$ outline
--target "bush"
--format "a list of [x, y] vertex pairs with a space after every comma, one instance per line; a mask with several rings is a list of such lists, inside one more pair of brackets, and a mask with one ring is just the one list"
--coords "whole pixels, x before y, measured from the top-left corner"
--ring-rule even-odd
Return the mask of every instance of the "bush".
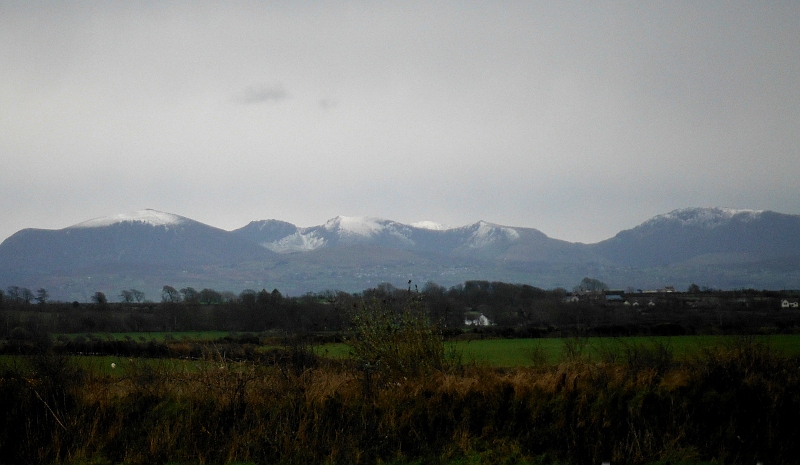
[[456, 355], [447, 351], [441, 334], [415, 302], [411, 301], [398, 312], [394, 312], [386, 305], [375, 300], [365, 303], [357, 309], [352, 318], [354, 335], [349, 342], [353, 358], [367, 378], [376, 376], [385, 382], [402, 378], [410, 378], [429, 374], [434, 371], [441, 371], [453, 366], [457, 359]]

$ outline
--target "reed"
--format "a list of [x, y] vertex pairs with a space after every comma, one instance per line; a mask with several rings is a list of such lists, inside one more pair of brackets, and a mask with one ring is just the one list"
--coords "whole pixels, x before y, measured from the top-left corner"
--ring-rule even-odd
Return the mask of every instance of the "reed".
[[[127, 362], [122, 372], [82, 368], [71, 359], [44, 353], [28, 358], [4, 359], [0, 368], [0, 463], [24, 464], [265, 463], [271, 464], [474, 463], [705, 463], [793, 463], [799, 455], [800, 381], [797, 359], [776, 353], [753, 339], [740, 339], [722, 347], [706, 350], [690, 360], [673, 359], [668, 345], [630, 345], [614, 359], [600, 360], [576, 355], [559, 364], [540, 364], [530, 368], [494, 368], [472, 364], [454, 368], [440, 358], [410, 370], [411, 354], [429, 354], [434, 341], [409, 343], [409, 347], [392, 347], [403, 339], [389, 340], [387, 349], [358, 352], [390, 369], [376, 373], [369, 395], [365, 395], [363, 366], [352, 361], [318, 359], [306, 344], [287, 342], [287, 351], [255, 360], [232, 360], [210, 346], [192, 369], [177, 370], [169, 360], [156, 363]], [[370, 331], [420, 331], [413, 322], [403, 329], [403, 315], [393, 315], [397, 327], [365, 328]], [[435, 337], [426, 329], [407, 337]], [[386, 315], [370, 321], [386, 323]]]

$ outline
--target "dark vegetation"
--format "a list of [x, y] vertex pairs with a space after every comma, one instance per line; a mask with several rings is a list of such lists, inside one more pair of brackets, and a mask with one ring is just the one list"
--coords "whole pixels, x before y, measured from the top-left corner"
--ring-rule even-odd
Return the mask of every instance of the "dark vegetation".
[[723, 291], [691, 287], [689, 292], [608, 291], [603, 284], [587, 278], [571, 292], [563, 289], [544, 290], [532, 286], [473, 280], [448, 289], [429, 282], [420, 290], [413, 288], [399, 289], [389, 284], [383, 284], [358, 294], [330, 291], [286, 298], [277, 290], [245, 290], [238, 294], [205, 289], [186, 288], [179, 290], [165, 285], [159, 302], [146, 301], [143, 294], [135, 289], [121, 291], [120, 302], [111, 302], [103, 292], [97, 292], [90, 303], [47, 302], [44, 288], [36, 292], [10, 287], [8, 293], [0, 293], [0, 334], [11, 340], [25, 339], [38, 332], [59, 333], [170, 332], [215, 330], [258, 333], [335, 335], [346, 332], [350, 326], [349, 310], [362, 301], [374, 299], [395, 310], [402, 308], [409, 296], [414, 296], [421, 310], [447, 337], [465, 332], [465, 319], [485, 315], [492, 326], [470, 327], [466, 331], [482, 337], [534, 337], [725, 334], [791, 334], [800, 331], [800, 308], [781, 308], [782, 300], [797, 302], [800, 298], [798, 292], [746, 290]]
[[[3, 300], [7, 355], [0, 359], [0, 463], [130, 463], [562, 463], [795, 463], [800, 455], [800, 360], [776, 353], [750, 336], [733, 336], [727, 345], [705, 350], [690, 359], [675, 359], [669, 346], [660, 343], [622, 344], [591, 360], [583, 350], [585, 337], [592, 334], [725, 333], [796, 332], [797, 310], [781, 308], [781, 301], [792, 295], [759, 291], [627, 294], [628, 300], [642, 299], [643, 310], [607, 299], [605, 292], [584, 292], [576, 303], [563, 300], [572, 293], [498, 283], [470, 282], [450, 290], [427, 284], [420, 292], [383, 285], [356, 295], [325, 293], [286, 299], [277, 292], [249, 292], [215, 301], [182, 301], [74, 304]], [[464, 363], [445, 340], [447, 337], [565, 336], [563, 361], [557, 364], [540, 363], [530, 368], [499, 369]], [[68, 332], [136, 330], [221, 329], [238, 332], [205, 344], [176, 340], [162, 341], [64, 335]], [[340, 361], [317, 355], [313, 342], [346, 340], [352, 357]], [[102, 370], [82, 366], [76, 353], [117, 354], [115, 367]], [[483, 313], [498, 325], [465, 330], [467, 312]], [[182, 369], [167, 363], [166, 356], [183, 360]], [[63, 335], [55, 338], [47, 333], [56, 329]], [[274, 347], [263, 346], [269, 337]]]

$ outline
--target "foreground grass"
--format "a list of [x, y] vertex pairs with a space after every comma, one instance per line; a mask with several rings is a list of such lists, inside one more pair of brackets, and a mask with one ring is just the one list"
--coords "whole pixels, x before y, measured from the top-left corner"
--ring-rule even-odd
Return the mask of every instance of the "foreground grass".
[[[487, 366], [455, 366], [415, 376], [398, 375], [354, 363], [314, 357], [275, 359], [277, 363], [232, 362], [213, 357], [187, 366], [183, 361], [155, 360], [151, 363], [115, 358], [96, 358], [101, 365], [76, 366], [75, 360], [46, 354], [0, 363], [0, 463], [134, 464], [157, 463], [263, 463], [278, 464], [321, 463], [567, 464], [632, 463], [792, 463], [800, 454], [800, 374], [797, 360], [751, 338], [731, 340], [681, 360], [660, 345], [630, 344], [615, 358], [605, 354], [606, 363], [593, 363], [590, 356], [573, 351], [560, 363], [500, 370]], [[105, 367], [117, 362], [113, 375]]]

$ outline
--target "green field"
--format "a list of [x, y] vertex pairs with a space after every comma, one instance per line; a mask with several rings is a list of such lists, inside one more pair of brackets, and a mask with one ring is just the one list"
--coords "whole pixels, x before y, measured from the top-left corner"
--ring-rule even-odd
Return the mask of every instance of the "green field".
[[[565, 354], [565, 344], [574, 343], [579, 346], [584, 343], [583, 354], [595, 360], [601, 359], [604, 351], [618, 352], [629, 346], [641, 345], [647, 348], [662, 344], [669, 348], [676, 359], [685, 359], [700, 354], [704, 348], [720, 347], [732, 342], [736, 338], [731, 336], [675, 336], [673, 337], [636, 337], [614, 338], [599, 337], [580, 340], [572, 339], [506, 339], [480, 340], [458, 343], [457, 347], [461, 350], [465, 362], [472, 361], [500, 367], [529, 366], [538, 362], [543, 358], [549, 363], [557, 363], [563, 361]], [[790, 356], [800, 356], [800, 336], [791, 335], [762, 336], [756, 339], [766, 344], [772, 349]]]
[[[721, 347], [736, 340], [737, 336], [704, 336], [641, 337], [618, 337], [510, 339], [489, 339], [449, 342], [462, 357], [463, 362], [499, 367], [526, 367], [544, 363], [557, 364], [565, 360], [571, 354], [599, 361], [610, 354], [621, 353], [628, 347], [640, 346], [647, 348], [662, 345], [670, 350], [675, 359], [682, 360], [698, 355], [706, 348]], [[90, 333], [68, 335], [69, 338], [82, 337], [121, 341], [126, 340], [138, 341], [209, 343], [220, 340], [231, 333], [221, 331], [197, 332]], [[765, 344], [773, 350], [789, 356], [800, 356], [800, 335], [755, 336], [754, 339]], [[346, 343], [330, 343], [314, 346], [314, 350], [319, 356], [341, 359], [349, 356], [350, 348]], [[85, 365], [108, 371], [112, 361], [118, 367], [124, 367], [128, 359], [123, 357], [103, 356], [99, 357], [81, 357]], [[192, 370], [191, 361], [175, 361], [175, 370]], [[270, 344], [269, 348], [277, 347]]]
[[[669, 337], [595, 337], [582, 339], [574, 338], [502, 339], [489, 339], [454, 342], [456, 350], [460, 352], [465, 363], [475, 363], [498, 367], [525, 367], [542, 363], [555, 364], [563, 362], [567, 355], [566, 347], [570, 344], [583, 355], [595, 360], [601, 360], [604, 354], [621, 352], [627, 347], [639, 346], [652, 347], [662, 344], [670, 350], [676, 359], [685, 359], [698, 355], [706, 348], [722, 347], [736, 340], [737, 336], [673, 336]], [[800, 356], [800, 335], [775, 335], [771, 336], [758, 336], [754, 339], [763, 343], [773, 350], [789, 356]], [[349, 348], [345, 343], [317, 345], [315, 351], [320, 355], [336, 358], [348, 357]]]

